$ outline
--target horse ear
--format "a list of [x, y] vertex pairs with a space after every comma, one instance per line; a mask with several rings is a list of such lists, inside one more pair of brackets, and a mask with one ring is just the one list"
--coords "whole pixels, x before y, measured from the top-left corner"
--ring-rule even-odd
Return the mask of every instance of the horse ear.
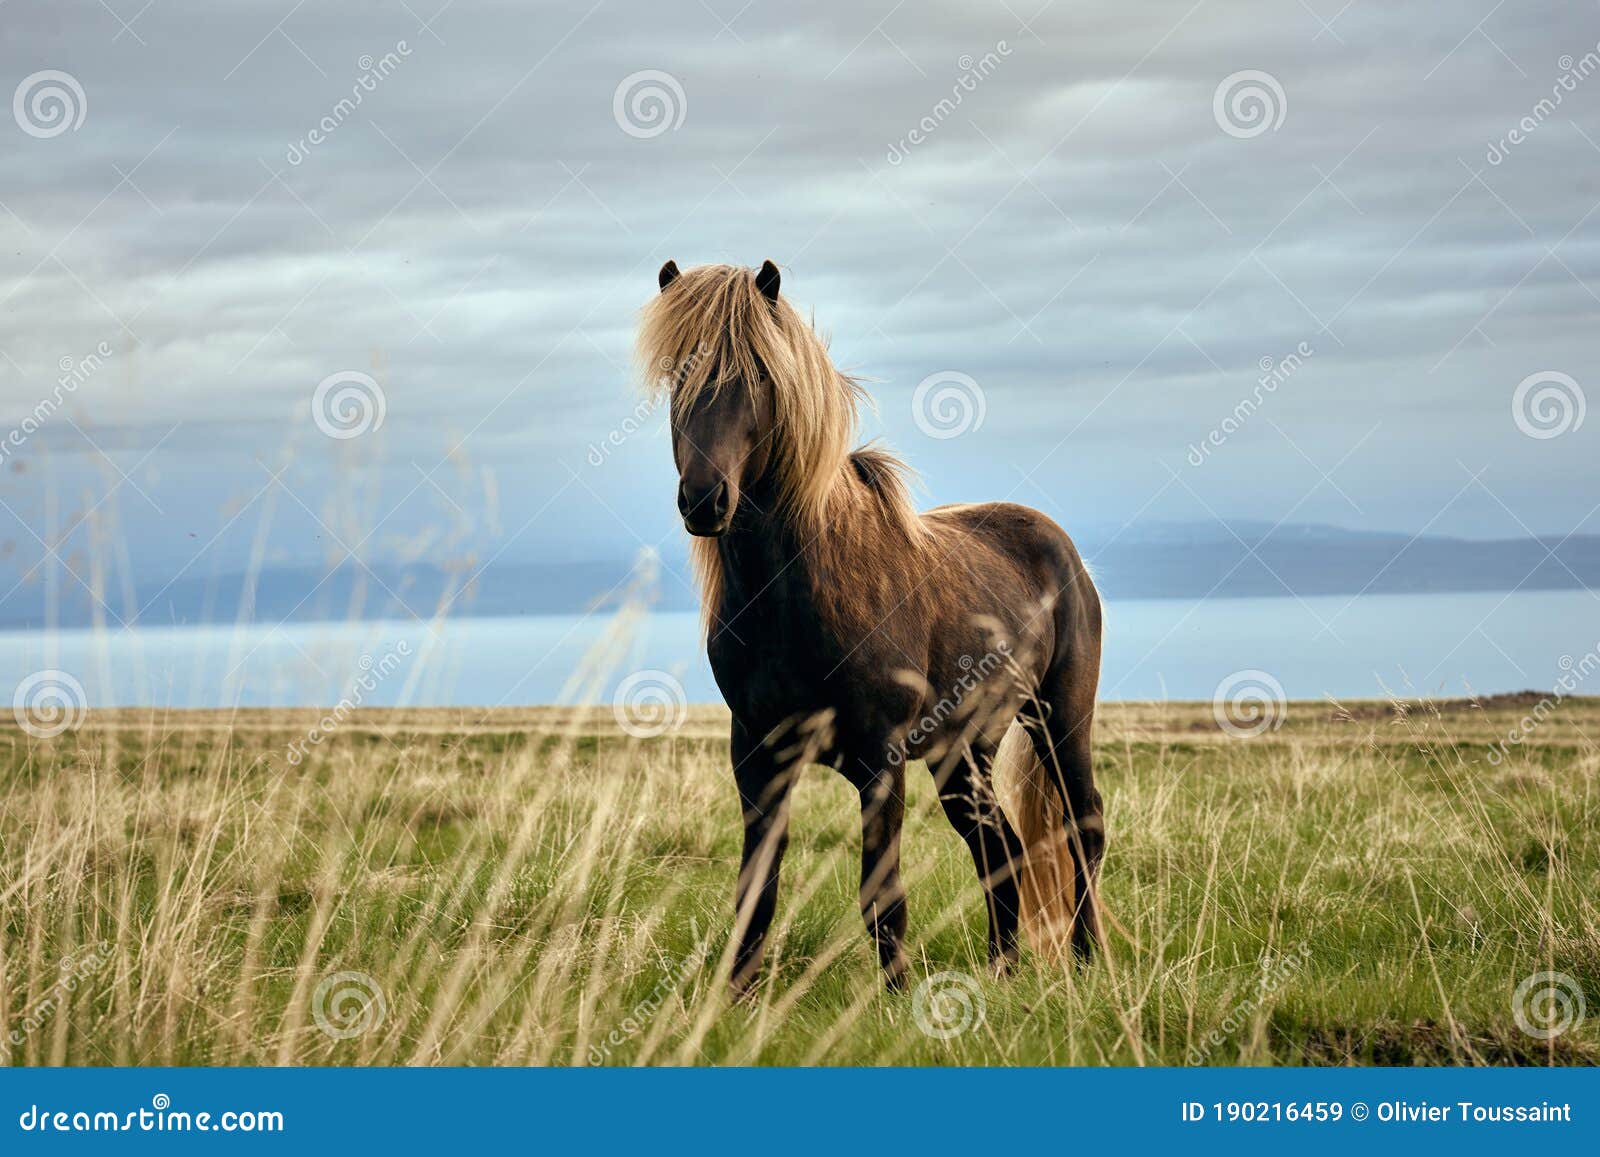
[[658, 286], [664, 292], [671, 283], [680, 276], [680, 271], [674, 260], [669, 259], [661, 268], [658, 275]]
[[771, 301], [776, 301], [779, 295], [780, 283], [781, 279], [779, 269], [771, 260], [765, 260], [755, 278], [757, 287], [762, 294]]

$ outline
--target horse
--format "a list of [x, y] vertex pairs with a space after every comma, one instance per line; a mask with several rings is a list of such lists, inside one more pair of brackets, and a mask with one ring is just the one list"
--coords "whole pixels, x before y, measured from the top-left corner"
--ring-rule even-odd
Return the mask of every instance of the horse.
[[[1101, 938], [1098, 873], [1106, 844], [1101, 795], [1094, 786], [1091, 741], [1101, 646], [1101, 605], [1092, 580], [1069, 535], [1040, 511], [1010, 503], [942, 506], [919, 514], [910, 500], [905, 464], [878, 444], [853, 448], [864, 387], [833, 364], [825, 343], [781, 293], [778, 267], [701, 266], [684, 272], [668, 260], [642, 316], [636, 351], [652, 398], [668, 405], [681, 517], [702, 596], [704, 641], [715, 680], [731, 711], [730, 757], [744, 820], [728, 987], [737, 1000], [758, 983], [789, 836], [790, 797], [803, 764], [823, 764], [840, 772], [859, 793], [861, 832], [859, 907], [889, 990], [907, 986], [907, 906], [899, 865], [908, 761], [927, 761], [944, 813], [970, 850], [986, 901], [988, 965], [999, 976], [1016, 966], [1023, 934], [1038, 947], [1087, 962]], [[995, 771], [1014, 785], [1007, 801], [996, 796]]]

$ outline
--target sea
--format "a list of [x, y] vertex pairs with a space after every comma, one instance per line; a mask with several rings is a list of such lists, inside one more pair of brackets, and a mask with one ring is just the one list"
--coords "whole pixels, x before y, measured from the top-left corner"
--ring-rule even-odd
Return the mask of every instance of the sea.
[[[696, 615], [612, 610], [583, 615], [457, 618], [438, 621], [318, 622], [0, 632], [0, 688], [16, 687], [18, 696], [62, 675], [82, 690], [68, 693], [89, 706], [221, 707], [330, 706], [345, 700], [368, 706], [484, 706], [606, 702], [643, 682], [662, 685], [689, 704], [722, 700], [704, 656]], [[1451, 696], [1550, 689], [1569, 671], [1594, 669], [1582, 657], [1600, 648], [1600, 590], [1125, 601], [1107, 604], [1100, 695], [1105, 700], [1211, 700], [1232, 682], [1248, 682], [1290, 699], [1353, 699], [1422, 694]]]

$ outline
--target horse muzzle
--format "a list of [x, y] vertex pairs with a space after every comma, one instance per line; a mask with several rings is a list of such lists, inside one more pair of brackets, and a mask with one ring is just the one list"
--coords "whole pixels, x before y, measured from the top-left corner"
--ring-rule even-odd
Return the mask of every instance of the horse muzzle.
[[725, 480], [720, 480], [707, 488], [693, 490], [685, 483], [679, 482], [677, 505], [686, 530], [692, 535], [699, 537], [718, 537], [726, 531], [731, 522], [732, 507], [731, 488]]

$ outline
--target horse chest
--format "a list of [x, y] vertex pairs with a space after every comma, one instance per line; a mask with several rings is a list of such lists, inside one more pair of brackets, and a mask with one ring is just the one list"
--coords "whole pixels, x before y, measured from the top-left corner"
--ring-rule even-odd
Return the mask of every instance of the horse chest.
[[[709, 659], [721, 692], [740, 723], [760, 732], [826, 711], [841, 742], [879, 736], [912, 714], [917, 696], [901, 669], [915, 671], [927, 639], [904, 639], [906, 623], [889, 591], [863, 591], [863, 584], [890, 585], [890, 568], [847, 574], [830, 572], [779, 526], [730, 535], [720, 546], [721, 584], [718, 610], [708, 643]], [[840, 614], [840, 602], [851, 603], [849, 617]]]
[[825, 752], [856, 747], [863, 740], [870, 745], [912, 714], [916, 697], [911, 685], [895, 675], [900, 665], [883, 654], [877, 638], [843, 640], [819, 620], [814, 610], [804, 614], [769, 605], [763, 613], [752, 609], [731, 622], [719, 634], [716, 627], [707, 650], [713, 673], [731, 712], [749, 729], [761, 735], [793, 727], [799, 720], [829, 719], [826, 733], [834, 737], [817, 755], [818, 762], [830, 762]]
[[763, 590], [730, 590], [708, 643], [708, 655], [715, 678], [732, 712], [753, 726], [771, 726], [800, 714], [836, 707], [837, 689], [843, 682], [849, 648], [835, 638], [821, 621], [812, 602], [794, 597], [792, 586], [780, 579]]
[[814, 620], [766, 607], [724, 619], [724, 625], [713, 627], [707, 653], [716, 679], [731, 708], [743, 717], [763, 717], [776, 713], [786, 716], [799, 709], [824, 703], [831, 670], [837, 665], [841, 647], [823, 636]]

